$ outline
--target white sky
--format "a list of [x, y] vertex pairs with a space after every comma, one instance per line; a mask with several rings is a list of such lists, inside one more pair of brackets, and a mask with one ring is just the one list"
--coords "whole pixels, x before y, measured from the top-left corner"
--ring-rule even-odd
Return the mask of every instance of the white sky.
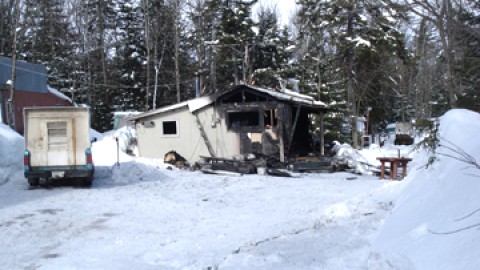
[[284, 24], [288, 24], [291, 17], [295, 12], [296, 11], [296, 7], [295, 0], [260, 0], [258, 4], [254, 7], [253, 14], [256, 15], [256, 8], [261, 5], [263, 5], [267, 7], [273, 6], [274, 8], [276, 5], [277, 10], [281, 17], [280, 21]]

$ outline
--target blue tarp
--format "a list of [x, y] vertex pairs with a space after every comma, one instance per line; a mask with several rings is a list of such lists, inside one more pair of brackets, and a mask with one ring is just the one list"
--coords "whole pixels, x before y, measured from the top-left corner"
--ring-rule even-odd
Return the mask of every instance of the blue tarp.
[[[44, 93], [48, 93], [47, 86], [47, 71], [45, 66], [38, 64], [33, 64], [22, 61], [18, 60], [20, 61], [16, 61], [16, 79], [15, 86], [16, 90], [21, 91], [27, 91]], [[9, 80], [11, 80], [12, 62], [11, 58], [0, 56], [0, 89], [5, 89], [5, 83]]]

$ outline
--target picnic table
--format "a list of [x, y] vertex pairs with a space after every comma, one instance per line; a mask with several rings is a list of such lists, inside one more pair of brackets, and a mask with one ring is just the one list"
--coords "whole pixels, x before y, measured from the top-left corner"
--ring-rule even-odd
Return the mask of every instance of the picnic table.
[[385, 168], [385, 163], [388, 162], [390, 163], [390, 178], [394, 181], [397, 177], [399, 165], [402, 169], [402, 177], [403, 179], [406, 175], [407, 171], [407, 163], [411, 161], [412, 160], [411, 158], [399, 157], [377, 157], [376, 159], [380, 161], [381, 162], [380, 171], [380, 179], [384, 179], [386, 167]]

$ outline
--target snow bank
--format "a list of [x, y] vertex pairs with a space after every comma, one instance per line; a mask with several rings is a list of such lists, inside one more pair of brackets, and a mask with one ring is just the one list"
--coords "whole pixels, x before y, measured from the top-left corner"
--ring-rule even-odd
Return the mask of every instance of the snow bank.
[[15, 174], [23, 171], [23, 162], [24, 142], [24, 138], [4, 124], [0, 123], [0, 186], [6, 182]]
[[93, 141], [102, 140], [104, 136], [103, 134], [93, 129], [90, 129], [90, 134], [89, 132], [90, 140], [91, 141]]
[[111, 178], [107, 184], [123, 185], [147, 181], [161, 181], [169, 178], [160, 171], [161, 167], [157, 166], [152, 166], [141, 162], [133, 161], [128, 162], [124, 162], [119, 165], [114, 165], [112, 168], [112, 174]]
[[347, 166], [351, 172], [359, 174], [371, 175], [379, 172], [380, 163], [377, 159], [377, 157], [395, 157], [399, 156], [404, 157], [411, 157], [411, 147], [402, 145], [385, 144], [383, 148], [376, 144], [372, 144], [367, 148], [359, 150], [354, 149], [350, 144], [341, 144], [335, 140], [332, 150], [335, 154], [333, 161], [334, 166], [340, 168], [343, 166]]
[[[374, 270], [397, 269], [395, 270], [428, 269], [444, 270], [451, 269], [477, 269], [480, 264], [480, 250], [477, 245], [480, 241], [480, 235], [477, 231], [480, 227], [480, 197], [477, 192], [480, 188], [480, 170], [458, 160], [459, 154], [449, 150], [446, 146], [459, 150], [463, 149], [480, 163], [480, 142], [477, 138], [480, 131], [480, 114], [465, 110], [451, 110], [440, 119], [439, 133], [441, 146], [437, 150], [438, 160], [428, 168], [424, 166], [430, 156], [425, 152], [420, 153], [415, 156], [417, 169], [411, 170], [405, 181], [408, 182], [391, 216], [387, 220], [378, 237], [374, 242], [367, 269]], [[445, 154], [454, 156], [448, 158]]]
[[355, 149], [351, 146], [347, 144], [341, 144], [335, 140], [332, 150], [335, 154], [334, 163], [338, 166], [345, 165], [352, 169], [353, 173], [366, 174], [371, 174], [370, 165], [368, 160], [361, 154]]
[[124, 185], [146, 181], [159, 181], [168, 178], [159, 169], [163, 170], [168, 166], [163, 163], [163, 160], [136, 158], [125, 153], [123, 147], [125, 143], [125, 132], [123, 129], [119, 132], [104, 135], [98, 140], [92, 144], [93, 159], [95, 167], [95, 178], [103, 185], [111, 186], [114, 185]]

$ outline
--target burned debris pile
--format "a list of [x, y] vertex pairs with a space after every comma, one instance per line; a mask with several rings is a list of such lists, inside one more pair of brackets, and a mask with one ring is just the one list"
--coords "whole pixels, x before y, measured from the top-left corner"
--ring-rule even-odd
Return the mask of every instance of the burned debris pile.
[[332, 148], [330, 156], [320, 156], [314, 155], [294, 157], [290, 158], [285, 162], [281, 162], [279, 157], [274, 155], [252, 154], [254, 153], [237, 155], [228, 158], [220, 157], [200, 156], [200, 160], [191, 165], [188, 161], [175, 151], [171, 151], [165, 154], [164, 162], [171, 164], [179, 168], [186, 169], [199, 170], [205, 173], [218, 174], [222, 174], [234, 176], [240, 176], [246, 174], [252, 174], [269, 175], [287, 177], [291, 176], [288, 171], [298, 173], [329, 173], [339, 171], [345, 171], [358, 174], [379, 174], [379, 166], [376, 164], [370, 164], [366, 158], [350, 145], [336, 142]]
[[238, 176], [245, 174], [253, 174], [270, 175], [284, 177], [291, 177], [291, 175], [287, 172], [280, 170], [281, 164], [277, 158], [260, 154], [245, 154], [243, 155], [236, 155], [230, 158], [209, 157], [201, 156], [201, 160], [195, 164], [195, 167], [205, 173], [220, 174], [224, 174]]

